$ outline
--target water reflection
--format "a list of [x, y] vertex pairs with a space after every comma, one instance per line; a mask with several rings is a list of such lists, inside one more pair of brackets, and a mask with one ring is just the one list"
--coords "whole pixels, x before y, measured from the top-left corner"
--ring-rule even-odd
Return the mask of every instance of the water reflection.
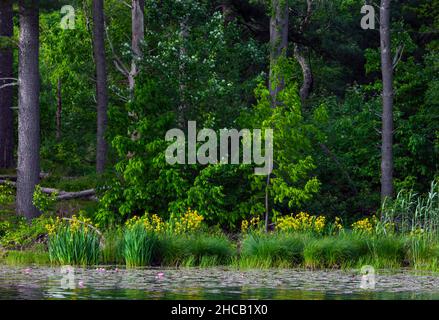
[[406, 270], [395, 272], [376, 272], [376, 288], [372, 290], [360, 289], [361, 273], [357, 271], [317, 271], [295, 270], [248, 270], [242, 271], [219, 268], [203, 269], [158, 269], [152, 268], [146, 269], [90, 268], [76, 268], [72, 274], [66, 275], [61, 268], [39, 267], [24, 268], [0, 266], [0, 299], [318, 299], [439, 299], [439, 275], [425, 273], [415, 274]]

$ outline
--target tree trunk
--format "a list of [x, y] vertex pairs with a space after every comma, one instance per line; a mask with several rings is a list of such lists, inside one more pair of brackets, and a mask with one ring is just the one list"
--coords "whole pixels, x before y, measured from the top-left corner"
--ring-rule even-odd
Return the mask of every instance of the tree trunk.
[[272, 107], [277, 106], [277, 95], [284, 87], [284, 80], [277, 70], [277, 65], [280, 58], [285, 57], [288, 44], [288, 22], [289, 14], [288, 1], [282, 0], [272, 0], [272, 12], [270, 22], [270, 72], [269, 87], [272, 100]]
[[132, 0], [132, 48], [133, 56], [131, 64], [131, 70], [128, 76], [129, 84], [130, 98], [133, 98], [135, 83], [135, 77], [138, 75], [137, 60], [141, 57], [142, 53], [140, 44], [144, 39], [144, 0]]
[[[0, 168], [12, 168], [14, 165], [14, 158], [13, 154], [14, 148], [14, 123], [12, 107], [13, 107], [13, 86], [6, 86], [0, 89]], [[0, 37], [13, 37], [13, 0], [2, 0], [0, 3]], [[9, 47], [4, 49], [0, 50], [0, 87], [13, 82], [13, 49]]]
[[19, 51], [19, 73], [18, 77], [19, 89], [18, 106], [19, 104], [18, 129], [18, 156], [16, 209], [17, 214], [25, 216], [28, 219], [38, 216], [39, 212], [32, 204], [34, 190], [39, 181], [40, 168], [39, 159], [40, 133], [40, 120], [39, 97], [40, 86], [39, 67], [39, 0], [19, 0], [20, 24]]
[[96, 84], [97, 106], [97, 137], [96, 160], [96, 172], [100, 174], [104, 173], [108, 147], [105, 138], [105, 134], [108, 121], [107, 109], [108, 105], [107, 76], [105, 53], [104, 34], [104, 7], [103, 0], [93, 0], [93, 45], [96, 68]]
[[62, 112], [62, 86], [61, 79], [58, 79], [57, 90], [57, 102], [56, 121], [56, 140], [59, 142], [61, 139], [61, 132]]
[[382, 125], [382, 145], [381, 176], [381, 195], [382, 199], [393, 196], [393, 70], [391, 52], [390, 21], [390, 0], [382, 0], [380, 8], [380, 32], [381, 56], [383, 91], [382, 96], [383, 102]]
[[302, 103], [304, 103], [309, 96], [311, 92], [313, 85], [313, 76], [310, 64], [305, 56], [305, 50], [302, 45], [295, 43], [294, 46], [294, 56], [297, 61], [301, 67], [303, 76], [303, 82], [301, 87], [299, 93]]
[[[301, 67], [303, 76], [303, 82], [299, 92], [300, 97], [303, 104], [309, 96], [312, 89], [314, 80], [310, 64], [306, 56], [306, 50], [302, 44], [298, 43], [294, 43], [294, 56], [297, 61]], [[313, 11], [312, 7], [313, 3], [313, 0], [307, 0], [307, 8], [306, 13], [299, 27], [299, 33], [304, 34], [305, 29], [308, 25]]]
[[188, 107], [186, 100], [186, 84], [185, 86], [186, 78], [186, 69], [185, 62], [187, 54], [187, 50], [186, 45], [189, 35], [188, 20], [187, 16], [182, 19], [180, 23], [180, 37], [181, 43], [179, 53], [179, 58], [180, 62], [179, 67], [179, 96], [178, 115], [177, 113], [179, 127], [183, 130], [187, 130], [187, 123], [186, 123]]

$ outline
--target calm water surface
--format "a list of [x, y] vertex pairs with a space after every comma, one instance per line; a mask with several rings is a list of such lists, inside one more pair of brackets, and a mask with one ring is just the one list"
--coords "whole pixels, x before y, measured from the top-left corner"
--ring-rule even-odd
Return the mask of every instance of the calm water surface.
[[60, 267], [18, 267], [0, 266], [0, 299], [439, 299], [439, 274], [415, 273], [405, 270], [389, 272], [377, 271], [375, 289], [361, 289], [361, 276], [358, 270], [346, 271], [267, 270], [237, 270], [221, 268], [199, 269], [195, 268], [173, 269], [118, 269], [114, 267], [96, 268], [75, 268], [69, 278]]

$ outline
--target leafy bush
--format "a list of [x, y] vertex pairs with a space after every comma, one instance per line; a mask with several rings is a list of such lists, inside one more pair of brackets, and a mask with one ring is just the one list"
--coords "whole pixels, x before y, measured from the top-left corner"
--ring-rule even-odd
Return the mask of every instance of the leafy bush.
[[29, 222], [25, 218], [12, 215], [7, 219], [0, 222], [0, 244], [7, 249], [23, 249], [32, 246], [34, 243], [39, 242], [45, 243], [47, 231], [45, 226], [49, 223], [53, 223], [53, 218], [47, 215], [43, 215]]
[[40, 212], [45, 213], [49, 213], [53, 208], [56, 202], [57, 198], [57, 194], [55, 193], [48, 195], [42, 191], [41, 186], [37, 185], [34, 192], [33, 197], [33, 204]]
[[13, 185], [7, 182], [5, 183], [0, 184], [0, 205], [6, 205], [11, 203], [14, 202], [15, 196], [15, 191]]

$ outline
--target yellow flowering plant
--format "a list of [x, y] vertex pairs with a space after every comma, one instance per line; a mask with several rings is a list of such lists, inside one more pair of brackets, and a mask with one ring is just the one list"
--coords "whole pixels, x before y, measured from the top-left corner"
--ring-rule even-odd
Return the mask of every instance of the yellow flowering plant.
[[173, 232], [177, 234], [189, 233], [194, 232], [201, 229], [204, 217], [200, 215], [197, 211], [189, 208], [185, 213], [179, 216], [171, 216], [170, 221], [165, 221], [156, 214], [151, 214], [153, 215], [146, 214], [141, 217], [136, 216], [126, 221], [125, 226], [128, 230], [132, 230], [140, 225], [148, 232], [158, 233]]
[[52, 220], [51, 222], [46, 224], [45, 227], [46, 230], [49, 236], [54, 235], [56, 232], [57, 228], [61, 225], [61, 221], [59, 217], [57, 217], [56, 220]]
[[361, 234], [367, 234], [371, 235], [375, 232], [375, 228], [378, 222], [375, 216], [371, 217], [366, 217], [353, 223], [352, 225], [352, 229], [354, 233]]
[[305, 212], [301, 212], [296, 215], [286, 216], [277, 218], [276, 223], [276, 229], [283, 232], [310, 232], [320, 234], [324, 232], [326, 224], [326, 217], [322, 216], [314, 216], [309, 214]]
[[57, 231], [63, 228], [68, 228], [71, 233], [82, 232], [87, 233], [92, 229], [96, 231], [97, 229], [89, 218], [82, 216], [80, 212], [79, 216], [74, 215], [70, 218], [64, 218], [56, 217], [56, 219], [51, 219], [51, 222], [45, 225], [46, 230], [49, 236], [56, 234]]
[[423, 228], [417, 227], [412, 229], [409, 235], [411, 237], [421, 237], [425, 235], [425, 230]]
[[252, 218], [247, 220], [243, 220], [241, 224], [241, 231], [242, 233], [246, 233], [250, 231], [254, 231], [258, 229], [260, 222], [260, 217], [254, 217]]
[[341, 218], [337, 217], [335, 217], [335, 220], [333, 224], [333, 233], [337, 234], [338, 233], [342, 231], [343, 230], [343, 226], [342, 223]]
[[145, 215], [141, 217], [135, 216], [132, 218], [126, 221], [125, 225], [128, 230], [132, 229], [137, 226], [142, 225], [146, 231], [159, 233], [164, 232], [168, 229], [168, 227], [167, 223], [162, 220], [157, 214], [154, 214], [150, 216], [149, 214], [145, 214]]
[[204, 217], [197, 212], [197, 210], [193, 210], [190, 207], [183, 215], [176, 217], [172, 218], [173, 229], [175, 233], [179, 234], [188, 233], [192, 233], [197, 231], [201, 229]]
[[58, 217], [50, 223], [46, 224], [46, 229], [49, 236], [48, 243], [49, 255], [52, 262], [63, 264], [88, 265], [97, 264], [99, 260], [100, 250], [103, 244], [103, 240], [102, 233], [93, 225], [91, 220], [81, 214], [78, 216], [74, 215], [70, 218], [62, 218]]

